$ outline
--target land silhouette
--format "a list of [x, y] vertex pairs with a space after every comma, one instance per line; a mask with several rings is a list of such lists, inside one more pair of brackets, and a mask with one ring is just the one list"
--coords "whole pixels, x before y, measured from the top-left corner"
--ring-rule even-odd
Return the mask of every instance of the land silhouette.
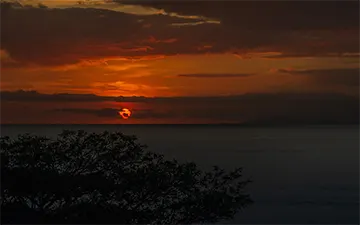
[[175, 160], [165, 160], [164, 156], [146, 150], [146, 146], [138, 143], [135, 136], [129, 136], [119, 132], [88, 133], [82, 130], [76, 131], [65, 130], [55, 139], [28, 134], [20, 135], [16, 138], [1, 137], [1, 223], [83, 223], [172, 224], [209, 223], [230, 219], [240, 210], [252, 203], [251, 199], [244, 189], [250, 181], [242, 177], [242, 169], [238, 168], [228, 172], [216, 166], [210, 171], [200, 170], [195, 163], [181, 163]]

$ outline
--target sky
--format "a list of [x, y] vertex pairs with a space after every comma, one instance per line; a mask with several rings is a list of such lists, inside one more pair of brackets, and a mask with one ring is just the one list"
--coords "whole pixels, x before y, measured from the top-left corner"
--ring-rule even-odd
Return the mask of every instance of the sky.
[[[268, 124], [359, 124], [359, 1], [193, 1], [164, 0], [160, 1], [142, 0], [26, 0], [19, 1], [1, 0], [1, 124], [8, 124], [122, 124], [233, 123]], [[123, 117], [124, 108], [131, 111]]]

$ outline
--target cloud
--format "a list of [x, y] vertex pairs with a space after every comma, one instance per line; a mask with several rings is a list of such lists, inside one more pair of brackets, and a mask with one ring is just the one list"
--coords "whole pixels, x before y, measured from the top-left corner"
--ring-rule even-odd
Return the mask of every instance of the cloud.
[[51, 101], [62, 102], [96, 102], [110, 100], [114, 98], [110, 97], [105, 97], [99, 96], [92, 94], [71, 94], [67, 93], [51, 94], [42, 94], [35, 91], [26, 91], [21, 90], [17, 91], [13, 91], [15, 92], [7, 91], [1, 91], [0, 94], [1, 99], [7, 101], [25, 101], [23, 102], [30, 101], [48, 101], [53, 102]]
[[178, 77], [191, 78], [239, 78], [248, 77], [253, 75], [255, 74], [251, 74], [244, 73], [240, 74], [181, 74], [177, 75]]
[[[198, 1], [194, 2], [188, 1], [145, 1], [113, 0], [122, 4], [139, 5], [145, 6], [186, 15], [198, 15], [213, 18], [221, 21], [221, 25], [207, 29], [208, 25], [199, 27], [198, 32], [192, 30], [191, 34], [195, 34], [199, 32], [202, 39], [215, 43], [213, 51], [230, 51], [236, 54], [246, 54], [254, 52], [281, 52], [274, 58], [289, 57], [326, 56], [335, 57], [345, 55], [349, 56], [359, 52], [359, 26], [358, 13], [359, 2], [355, 1], [337, 2], [285, 1]], [[197, 35], [190, 35], [192, 39]]]
[[223, 24], [227, 24], [238, 25], [239, 28], [266, 29], [270, 30], [291, 29], [295, 30], [302, 29], [308, 30], [309, 29], [345, 28], [353, 27], [358, 25], [358, 10], [359, 2], [355, 1], [348, 1], [344, 2], [334, 1], [329, 2], [319, 1], [314, 2], [308, 1], [224, 1], [187, 1], [169, 0], [161, 1], [133, 0], [112, 0], [121, 4], [138, 5], [155, 8], [157, 9], [184, 15], [195, 15], [218, 19]]
[[9, 53], [5, 50], [0, 49], [0, 56], [1, 68], [16, 68], [22, 66], [21, 63], [20, 63], [12, 58]]
[[0, 50], [0, 58], [2, 63], [10, 63], [15, 62], [15, 60], [11, 58], [11, 57], [8, 52], [4, 50]]
[[98, 109], [92, 109], [74, 108], [65, 108], [61, 109], [57, 109], [53, 111], [62, 112], [70, 113], [83, 114], [88, 114], [95, 115], [101, 117], [109, 117], [113, 118], [116, 117], [121, 118], [123, 117], [119, 117], [119, 113], [118, 115], [119, 109], [108, 108]]
[[29, 91], [23, 90], [19, 90], [17, 91], [1, 91], [0, 96], [1, 100], [6, 101], [32, 102], [103, 102], [107, 101], [122, 102], [143, 102], [162, 101], [171, 100], [171, 98], [163, 97], [151, 98], [150, 96], [149, 98], [141, 96], [124, 97], [122, 96], [115, 97], [111, 96], [101, 96], [93, 94], [77, 94], [63, 93], [47, 94], [43, 94], [33, 90]]
[[14, 59], [25, 63], [29, 65], [35, 64], [44, 65], [59, 65], [75, 63], [86, 60], [98, 60], [104, 58], [138, 58], [162, 55], [156, 52], [151, 53], [155, 47], [168, 45], [173, 43], [174, 39], [172, 33], [166, 33], [162, 35], [155, 41], [147, 45], [146, 40], [151, 37], [153, 32], [146, 28], [143, 28], [143, 23], [139, 19], [144, 19], [148, 23], [156, 25], [155, 29], [159, 32], [172, 22], [185, 22], [189, 19], [150, 15], [148, 16], [140, 16], [100, 9], [80, 8], [51, 9], [35, 8], [19, 9], [10, 7], [2, 12], [1, 43], [1, 47], [9, 53]]
[[304, 70], [282, 69], [277, 70], [278, 72], [287, 73], [294, 75], [306, 76], [311, 82], [322, 85], [341, 85], [351, 87], [359, 87], [360, 68], [337, 68], [335, 69], [320, 69]]
[[[231, 53], [238, 55], [252, 55], [260, 57], [262, 53], [271, 52], [277, 52], [277, 57], [287, 57], [324, 56], [335, 57], [339, 56], [356, 57], [359, 52], [359, 40], [358, 1], [312, 2], [295, 2], [273, 1], [269, 2], [229, 1], [183, 2], [171, 1], [157, 2], [132, 1], [129, 3], [144, 7], [151, 7], [165, 10], [163, 14], [136, 14], [92, 6], [67, 8], [37, 8], [1, 7], [2, 24], [1, 29], [1, 48], [22, 66], [37, 65], [48, 65], [52, 66], [78, 63], [85, 60], [97, 60], [109, 58], [138, 59], [148, 59], [154, 56], [161, 57], [182, 54]], [[211, 18], [222, 23], [213, 23], [209, 20], [203, 18]], [[173, 26], [176, 24], [186, 24], [189, 26]], [[199, 48], [204, 45], [212, 48]], [[199, 24], [193, 27], [188, 24]], [[118, 1], [123, 4], [129, 2]]]
[[154, 110], [150, 109], [133, 109], [132, 112], [132, 116], [130, 117], [137, 119], [147, 119], [151, 118], [154, 119], [158, 119], [171, 118], [176, 117], [176, 114], [172, 112], [158, 112]]

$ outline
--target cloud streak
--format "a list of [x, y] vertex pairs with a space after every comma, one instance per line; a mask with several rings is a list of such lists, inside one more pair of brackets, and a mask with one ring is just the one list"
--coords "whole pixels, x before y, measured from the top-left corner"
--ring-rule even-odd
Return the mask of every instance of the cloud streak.
[[242, 78], [252, 76], [255, 74], [247, 73], [242, 73], [240, 74], [181, 74], [177, 75], [178, 77], [189, 78]]
[[95, 115], [101, 117], [108, 117], [112, 118], [116, 117], [121, 118], [118, 113], [119, 111], [119, 109], [108, 108], [98, 109], [92, 109], [74, 108], [64, 108], [60, 109], [52, 110], [49, 112], [54, 112], [52, 111], [59, 112], [71, 113], [80, 114], [88, 114]]
[[323, 69], [301, 70], [283, 69], [279, 69], [278, 72], [290, 74], [300, 76], [305, 76], [312, 82], [322, 85], [341, 85], [351, 87], [359, 87], [360, 68], [337, 68], [335, 69]]

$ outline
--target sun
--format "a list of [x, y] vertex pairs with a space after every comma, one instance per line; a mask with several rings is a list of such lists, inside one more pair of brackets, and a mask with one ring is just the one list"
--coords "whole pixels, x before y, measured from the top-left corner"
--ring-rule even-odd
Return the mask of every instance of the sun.
[[128, 119], [131, 115], [131, 111], [130, 110], [126, 108], [122, 108], [121, 111], [118, 112], [120, 116], [124, 119]]

